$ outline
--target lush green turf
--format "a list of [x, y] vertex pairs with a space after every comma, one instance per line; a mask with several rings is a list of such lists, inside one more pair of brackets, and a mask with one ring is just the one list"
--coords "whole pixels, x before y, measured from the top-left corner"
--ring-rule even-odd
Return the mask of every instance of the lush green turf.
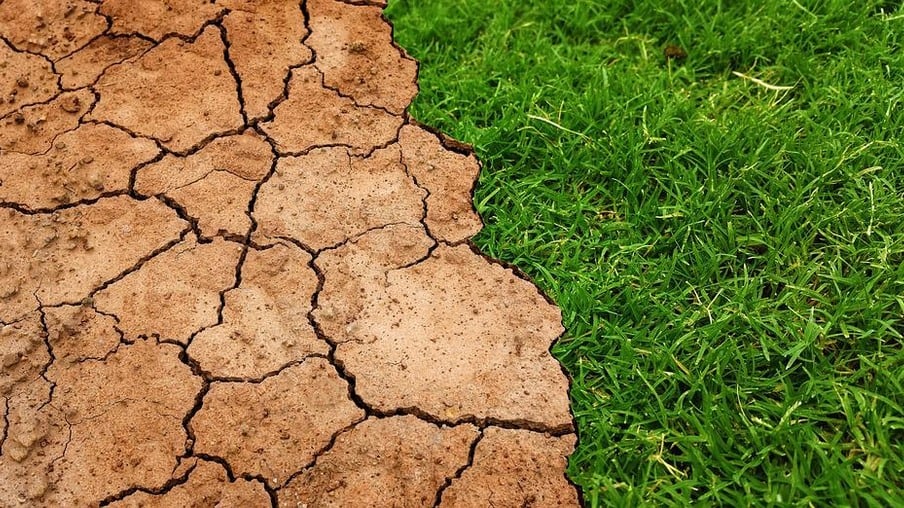
[[[415, 117], [475, 146], [485, 165], [475, 201], [488, 226], [476, 241], [486, 252], [521, 266], [561, 305], [569, 333], [554, 351], [574, 377], [572, 396], [581, 438], [569, 474], [583, 489], [587, 505], [859, 505], [904, 505], [904, 47], [904, 12], [899, 2], [820, 0], [706, 1], [674, 0], [394, 0], [389, 10], [399, 42], [421, 61], [421, 94], [412, 110]], [[684, 61], [666, 60], [663, 50], [670, 43], [686, 49]]]

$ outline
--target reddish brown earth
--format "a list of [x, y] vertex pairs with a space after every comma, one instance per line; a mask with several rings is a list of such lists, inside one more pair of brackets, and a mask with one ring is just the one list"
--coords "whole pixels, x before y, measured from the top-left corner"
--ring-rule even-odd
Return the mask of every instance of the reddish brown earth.
[[414, 122], [406, 111], [417, 90], [417, 63], [395, 44], [379, 0], [362, 0], [0, 0], [0, 412], [0, 507], [33, 506], [576, 506], [579, 494], [564, 475], [576, 438], [567, 398], [568, 382], [548, 348], [562, 332], [559, 310], [517, 272], [481, 255], [469, 241], [482, 227], [470, 195], [480, 167], [471, 150]]

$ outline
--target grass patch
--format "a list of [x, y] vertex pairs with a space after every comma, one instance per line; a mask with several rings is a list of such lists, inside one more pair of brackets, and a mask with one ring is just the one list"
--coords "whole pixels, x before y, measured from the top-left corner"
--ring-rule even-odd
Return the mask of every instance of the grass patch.
[[476, 241], [485, 252], [520, 266], [561, 305], [569, 332], [553, 351], [574, 377], [572, 397], [581, 439], [568, 471], [591, 505], [899, 505], [904, 503], [904, 222], [904, 12], [899, 2], [818, 0], [744, 2], [665, 0], [495, 0], [392, 0], [388, 15], [395, 23], [397, 40], [421, 61], [421, 94], [411, 110], [416, 118], [474, 146], [485, 164], [475, 202], [487, 225]]

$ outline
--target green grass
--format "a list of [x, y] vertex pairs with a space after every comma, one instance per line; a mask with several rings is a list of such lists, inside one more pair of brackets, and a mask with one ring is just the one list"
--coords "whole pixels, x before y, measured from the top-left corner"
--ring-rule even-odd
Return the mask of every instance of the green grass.
[[[388, 15], [395, 22], [397, 40], [421, 61], [421, 93], [412, 110], [414, 117], [475, 146], [484, 166], [475, 201], [487, 225], [475, 242], [487, 253], [518, 265], [561, 305], [568, 334], [553, 350], [574, 378], [572, 398], [581, 440], [568, 468], [589, 506], [684, 505], [904, 506], [904, 32], [904, 11], [899, 2], [818, 0], [706, 1], [674, 0], [392, 0]], [[662, 50], [672, 43], [689, 53], [684, 61], [666, 60]]]

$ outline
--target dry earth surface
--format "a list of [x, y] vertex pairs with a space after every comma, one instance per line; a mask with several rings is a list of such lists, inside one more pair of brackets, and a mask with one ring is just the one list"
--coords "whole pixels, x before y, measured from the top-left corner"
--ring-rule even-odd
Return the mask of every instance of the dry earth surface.
[[469, 149], [414, 122], [406, 111], [417, 90], [417, 64], [397, 46], [377, 0], [144, 0], [0, 0], [0, 450], [0, 506], [573, 506], [579, 495], [563, 474], [576, 439], [567, 396], [568, 382], [548, 348], [562, 332], [559, 310], [519, 273], [481, 255], [468, 241], [482, 226], [470, 200], [479, 165]]

